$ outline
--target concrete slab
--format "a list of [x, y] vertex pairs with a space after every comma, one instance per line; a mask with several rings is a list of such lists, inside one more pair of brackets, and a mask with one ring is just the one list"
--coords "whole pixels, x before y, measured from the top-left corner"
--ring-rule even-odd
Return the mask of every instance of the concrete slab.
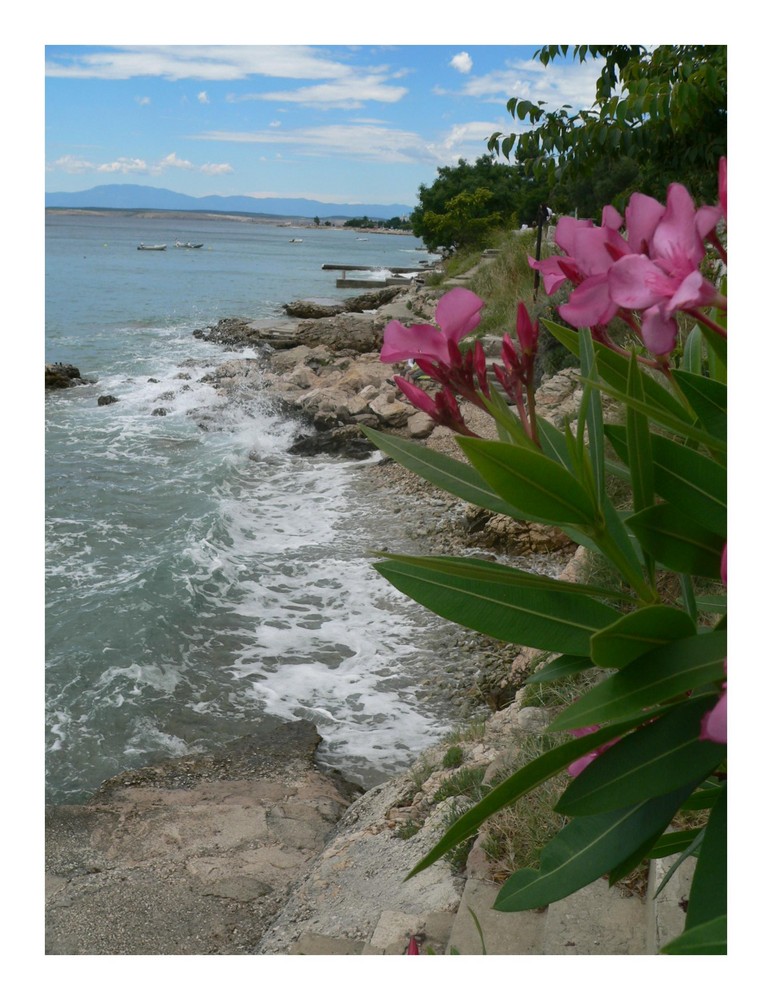
[[544, 932], [543, 954], [552, 955], [574, 954], [579, 955], [625, 955], [646, 954], [647, 911], [643, 900], [636, 896], [626, 896], [602, 879], [581, 889], [567, 898], [550, 904], [547, 913]]
[[659, 894], [655, 896], [657, 890], [675, 859], [675, 856], [652, 860], [650, 867], [648, 905], [648, 929], [647, 949], [649, 954], [658, 954], [664, 945], [683, 932], [686, 918], [686, 905], [689, 897], [696, 860], [690, 857], [681, 864]]
[[369, 943], [365, 945], [362, 954], [402, 955], [406, 953], [411, 935], [417, 937], [420, 954], [444, 954], [455, 918], [455, 912], [443, 911], [428, 913], [407, 913], [396, 911], [383, 911]]
[[329, 937], [324, 935], [309, 933], [304, 933], [289, 950], [288, 955], [357, 955], [362, 954], [363, 942], [350, 939]]
[[[500, 888], [496, 885], [474, 879], [468, 879], [449, 940], [448, 953], [457, 953], [461, 955], [534, 955], [543, 953], [541, 944], [546, 913], [538, 911], [527, 911], [519, 913], [502, 913], [492, 909]], [[474, 921], [472, 913], [478, 918], [482, 935], [482, 940]]]

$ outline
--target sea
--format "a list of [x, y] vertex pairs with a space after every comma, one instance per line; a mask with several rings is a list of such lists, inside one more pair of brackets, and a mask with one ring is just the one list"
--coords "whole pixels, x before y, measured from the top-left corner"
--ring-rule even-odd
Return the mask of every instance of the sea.
[[[325, 263], [417, 266], [428, 256], [412, 235], [364, 234], [345, 228], [284, 226], [222, 218], [148, 218], [119, 213], [45, 214], [45, 361], [74, 364], [92, 383], [47, 393], [45, 404], [45, 632], [46, 800], [53, 803], [83, 802], [107, 777], [165, 759], [215, 749], [252, 732], [265, 720], [310, 720], [321, 735], [319, 762], [367, 788], [405, 769], [453, 723], [453, 706], [429, 679], [457, 655], [453, 629], [391, 588], [372, 567], [372, 549], [409, 547], [404, 516], [389, 512], [366, 485], [361, 461], [287, 454], [299, 428], [261, 397], [224, 404], [204, 377], [216, 362], [253, 353], [213, 346], [192, 334], [224, 317], [263, 318], [283, 316], [283, 304], [297, 298], [339, 299], [342, 295]], [[137, 252], [138, 243], [168, 245], [165, 252]], [[200, 250], [177, 249], [175, 241], [202, 243]], [[112, 405], [97, 405], [102, 395], [117, 397]]]

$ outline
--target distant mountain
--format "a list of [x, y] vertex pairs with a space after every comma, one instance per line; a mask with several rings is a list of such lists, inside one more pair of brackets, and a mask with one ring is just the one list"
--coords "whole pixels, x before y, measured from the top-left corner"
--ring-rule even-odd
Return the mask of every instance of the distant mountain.
[[232, 213], [245, 213], [286, 217], [319, 218], [354, 218], [365, 216], [375, 219], [387, 219], [412, 214], [413, 207], [402, 204], [335, 204], [299, 198], [257, 198], [246, 196], [218, 196], [192, 197], [169, 190], [141, 185], [119, 184], [97, 186], [81, 192], [45, 192], [45, 208], [90, 208], [136, 210], [198, 211]]

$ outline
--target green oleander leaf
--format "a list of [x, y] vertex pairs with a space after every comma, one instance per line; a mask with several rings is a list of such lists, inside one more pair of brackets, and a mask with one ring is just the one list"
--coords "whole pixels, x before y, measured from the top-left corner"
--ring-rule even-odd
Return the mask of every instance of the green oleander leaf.
[[553, 748], [520, 769], [491, 790], [484, 798], [455, 821], [434, 847], [409, 873], [408, 879], [428, 867], [445, 854], [476, 833], [482, 823], [497, 812], [510, 805], [555, 775], [563, 772], [569, 764], [612, 739], [629, 730], [629, 724], [623, 723], [593, 732]]
[[653, 707], [683, 696], [689, 691], [723, 681], [727, 638], [725, 630], [715, 630], [671, 642], [664, 649], [656, 649], [634, 660], [624, 668], [594, 687], [562, 712], [548, 727], [549, 731], [572, 729], [633, 717], [637, 712], [646, 713]]
[[727, 913], [727, 788], [725, 783], [711, 811], [693, 878], [685, 927], [687, 931], [718, 918]]
[[472, 466], [417, 443], [365, 427], [362, 431], [382, 452], [428, 481], [454, 495], [485, 509], [508, 515], [519, 520], [525, 519], [525, 513], [500, 498]]
[[542, 851], [540, 869], [521, 869], [505, 882], [494, 905], [495, 910], [510, 912], [543, 907], [576, 891], [625, 861], [640, 845], [650, 841], [664, 830], [681, 803], [689, 794], [692, 786], [685, 786], [660, 797], [609, 812], [575, 818], [553, 838]]
[[638, 512], [626, 520], [626, 524], [634, 533], [644, 550], [653, 555], [660, 564], [673, 571], [719, 579], [721, 558], [726, 538], [702, 526], [691, 517], [690, 512], [668, 502], [663, 502]]
[[707, 697], [693, 699], [679, 704], [667, 711], [658, 719], [643, 726], [603, 752], [576, 777], [557, 803], [556, 810], [567, 815], [586, 815], [606, 811], [665, 794], [687, 782], [699, 783], [721, 764], [726, 755], [726, 746], [700, 739], [701, 720], [712, 705], [712, 698]]
[[688, 614], [676, 608], [662, 605], [642, 608], [628, 614], [594, 635], [591, 644], [591, 657], [598, 667], [620, 669], [638, 657], [654, 649], [660, 649], [674, 640], [685, 638], [696, 633], [694, 622]]
[[662, 948], [662, 954], [675, 955], [727, 955], [727, 916], [724, 914], [711, 920], [696, 926], [671, 941]]
[[[715, 533], [726, 535], [727, 507], [727, 476], [725, 467], [708, 456], [660, 435], [651, 437], [650, 452], [652, 462], [653, 488], [661, 498], [688, 510], [690, 516]], [[628, 435], [620, 426], [607, 425], [606, 434], [617, 452], [623, 460], [629, 460]]]
[[618, 612], [584, 593], [567, 590], [565, 585], [554, 587], [543, 579], [536, 581], [513, 574], [502, 574], [477, 565], [478, 572], [468, 573], [464, 560], [443, 562], [435, 560], [425, 564], [419, 557], [391, 556], [374, 567], [399, 590], [441, 616], [494, 638], [555, 652], [587, 656], [591, 637], [594, 632], [616, 620]]
[[543, 454], [524, 447], [498, 442], [462, 437], [458, 442], [472, 464], [489, 485], [492, 490], [506, 502], [524, 511], [528, 519], [549, 524], [591, 526], [597, 518], [593, 500], [581, 483], [563, 467]]

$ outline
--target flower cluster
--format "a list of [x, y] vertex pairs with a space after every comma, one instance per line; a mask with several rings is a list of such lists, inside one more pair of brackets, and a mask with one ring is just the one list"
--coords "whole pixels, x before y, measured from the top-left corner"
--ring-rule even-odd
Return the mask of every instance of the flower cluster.
[[[542, 274], [547, 294], [551, 294], [568, 280], [574, 287], [567, 303], [559, 307], [560, 317], [575, 327], [589, 327], [597, 339], [605, 342], [605, 327], [617, 315], [635, 330], [651, 354], [660, 357], [668, 355], [676, 345], [677, 325], [674, 316], [679, 311], [705, 318], [702, 308], [716, 306], [725, 310], [727, 301], [701, 272], [706, 240], [713, 245], [723, 261], [727, 258], [715, 227], [727, 217], [726, 158], [719, 163], [719, 205], [696, 208], [685, 186], [675, 183], [670, 185], [665, 205], [647, 195], [636, 193], [629, 199], [624, 218], [610, 205], [604, 209], [600, 227], [588, 220], [563, 217], [558, 222], [554, 240], [567, 256], [554, 256], [539, 262], [529, 257], [530, 265]], [[726, 331], [716, 325], [715, 330], [725, 337]], [[640, 325], [634, 313], [640, 312]], [[626, 239], [620, 232], [624, 225]]]
[[[464, 422], [458, 403], [460, 397], [483, 409], [491, 394], [484, 350], [479, 340], [464, 353], [459, 346], [460, 341], [479, 325], [484, 301], [467, 289], [456, 288], [442, 296], [438, 302], [435, 314], [437, 325], [419, 324], [407, 327], [395, 319], [386, 326], [380, 360], [387, 363], [414, 360], [421, 371], [441, 387], [434, 397], [405, 378], [395, 375], [395, 383], [414, 406], [430, 415], [435, 422], [468, 436], [475, 436]], [[524, 426], [529, 427], [529, 415], [532, 411], [533, 368], [538, 338], [538, 323], [531, 319], [524, 304], [520, 302], [517, 313], [516, 329], [519, 350], [508, 333], [502, 337], [501, 364], [493, 364], [494, 374], [507, 396], [516, 406]]]

